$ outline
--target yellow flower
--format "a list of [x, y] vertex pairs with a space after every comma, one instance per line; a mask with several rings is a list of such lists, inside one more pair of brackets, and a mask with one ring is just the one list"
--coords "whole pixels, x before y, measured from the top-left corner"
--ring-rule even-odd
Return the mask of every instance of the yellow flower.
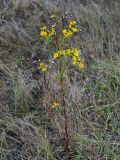
[[78, 62], [81, 61], [81, 57], [77, 57], [77, 60]]
[[74, 48], [73, 50], [72, 48], [72, 51], [73, 55], [77, 57], [78, 55], [79, 57], [79, 50], [78, 50]]
[[63, 29], [63, 34], [65, 38], [69, 38], [74, 34], [69, 30]]
[[39, 65], [39, 69], [40, 68], [42, 72], [46, 72], [48, 70], [48, 66], [44, 63], [40, 63]]
[[52, 37], [51, 38], [55, 35], [55, 27], [52, 27], [51, 31], [49, 31], [48, 37]]
[[85, 67], [85, 65], [81, 62], [77, 65], [81, 68], [79, 69], [84, 69]]
[[77, 58], [74, 56], [73, 55], [72, 62], [75, 66], [77, 63]]
[[55, 59], [59, 57], [60, 56], [65, 56], [67, 54], [66, 50], [62, 50], [55, 52], [53, 56], [54, 58]]
[[71, 50], [69, 49], [67, 49], [66, 52], [66, 54], [70, 55], [71, 54]]
[[68, 36], [68, 38], [72, 36], [73, 34], [69, 29], [66, 35], [67, 38]]
[[76, 21], [72, 20], [74, 21], [69, 21], [68, 27], [71, 28], [75, 26], [77, 24]]
[[75, 25], [78, 23], [74, 20], [73, 22], [72, 20], [72, 24]]
[[54, 109], [55, 108], [59, 107], [61, 105], [59, 103], [55, 102], [54, 102], [51, 107], [52, 108]]
[[69, 25], [76, 25], [77, 23], [74, 19], [73, 21], [69, 21]]
[[42, 31], [41, 30], [40, 35], [45, 38], [46, 36], [47, 38], [47, 34], [48, 35], [46, 31]]
[[66, 34], [67, 32], [67, 30], [65, 29], [63, 29], [63, 34]]
[[66, 50], [62, 50], [61, 53], [61, 55], [65, 56], [66, 54]]
[[55, 59], [59, 57], [59, 56], [58, 52], [55, 52], [53, 56], [54, 58]]
[[79, 29], [75, 28], [76, 23], [77, 25], [76, 21], [69, 21], [69, 23], [67, 27], [69, 28], [67, 29], [63, 29], [63, 34], [65, 38], [70, 38], [76, 31], [77, 33], [77, 30]]
[[45, 26], [41, 27], [41, 29], [40, 36], [46, 39], [52, 38], [55, 34], [55, 26], [53, 26], [51, 30], [48, 30], [46, 26]]
[[68, 56], [69, 57], [70, 56], [72, 60], [71, 60], [73, 65], [76, 65], [80, 67], [81, 69], [84, 68], [84, 63], [82, 61], [81, 57], [79, 55], [79, 50], [75, 48], [72, 49], [68, 48], [70, 49], [56, 51], [53, 56], [55, 60], [56, 59], [59, 58], [61, 56]]
[[73, 27], [71, 28], [74, 33], [78, 31], [78, 29]]

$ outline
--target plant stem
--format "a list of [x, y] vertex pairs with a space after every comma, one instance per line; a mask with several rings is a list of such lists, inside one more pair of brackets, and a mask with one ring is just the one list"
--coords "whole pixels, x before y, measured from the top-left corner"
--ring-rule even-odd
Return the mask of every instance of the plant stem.
[[64, 80], [62, 70], [62, 65], [60, 62], [60, 80], [61, 86], [62, 100], [63, 109], [64, 115], [65, 121], [64, 119], [65, 125], [64, 123], [65, 127], [65, 147], [66, 151], [69, 151], [69, 142], [68, 129], [68, 125], [67, 120], [68, 122], [67, 110], [65, 100], [64, 84]]

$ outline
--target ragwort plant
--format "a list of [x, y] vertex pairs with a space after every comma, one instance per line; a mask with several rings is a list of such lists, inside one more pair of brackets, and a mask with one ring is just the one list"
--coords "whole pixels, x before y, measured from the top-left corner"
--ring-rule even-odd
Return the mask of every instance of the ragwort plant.
[[40, 38], [45, 45], [47, 50], [47, 57], [53, 61], [49, 61], [49, 64], [44, 62], [39, 63], [39, 67], [42, 73], [50, 75], [49, 74], [51, 73], [52, 69], [55, 69], [56, 73], [59, 83], [58, 83], [60, 90], [60, 98], [59, 96], [60, 102], [56, 101], [52, 96], [51, 101], [51, 110], [55, 110], [54, 111], [58, 108], [62, 110], [64, 118], [64, 127], [63, 131], [64, 139], [64, 146], [66, 151], [69, 151], [70, 146], [69, 142], [70, 140], [68, 131], [69, 127], [68, 123], [69, 119], [66, 102], [65, 99], [66, 94], [65, 91], [65, 80], [64, 76], [70, 68], [72, 65], [72, 67], [76, 67], [81, 70], [85, 69], [85, 65], [80, 53], [80, 51], [78, 48], [74, 48], [71, 43], [76, 35], [81, 31], [77, 28], [77, 21], [66, 18], [53, 16], [49, 19], [51, 20], [49, 27], [45, 25], [43, 25], [40, 29]]

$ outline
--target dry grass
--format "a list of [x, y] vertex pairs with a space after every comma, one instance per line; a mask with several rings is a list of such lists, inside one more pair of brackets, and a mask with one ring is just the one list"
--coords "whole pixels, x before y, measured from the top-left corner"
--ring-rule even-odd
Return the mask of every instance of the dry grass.
[[[42, 0], [44, 1], [36, 0], [31, 1], [15, 0], [1, 0], [0, 3], [0, 160], [43, 160], [70, 159], [65, 152], [60, 138], [63, 122], [63, 115], [59, 109], [57, 112], [58, 117], [52, 118], [53, 114], [48, 112], [48, 107], [50, 103], [49, 94], [54, 95], [56, 99], [59, 99], [58, 86], [55, 77], [55, 72], [54, 70], [49, 83], [49, 93], [46, 90], [46, 86], [44, 83], [44, 78], [36, 69], [36, 65], [32, 63], [34, 60], [38, 61], [46, 58], [44, 46], [39, 42], [39, 28], [42, 23], [48, 23], [48, 20], [51, 13], [58, 13], [63, 16], [66, 13], [76, 19], [81, 29], [81, 33], [73, 44], [81, 49], [87, 65], [87, 69], [83, 72], [74, 69], [70, 69], [70, 73], [65, 75], [66, 83], [66, 103], [69, 108], [68, 112], [70, 119], [74, 119], [77, 130], [75, 149], [76, 151], [74, 155], [71, 154], [71, 159], [78, 160], [120, 160], [120, 97], [120, 60], [120, 33], [119, 29], [120, 25], [120, 11], [119, 13], [120, 4], [119, 0], [109, 1], [93, 1], [91, 2], [75, 0], [66, 1]], [[71, 129], [69, 130], [71, 137], [75, 136]]]

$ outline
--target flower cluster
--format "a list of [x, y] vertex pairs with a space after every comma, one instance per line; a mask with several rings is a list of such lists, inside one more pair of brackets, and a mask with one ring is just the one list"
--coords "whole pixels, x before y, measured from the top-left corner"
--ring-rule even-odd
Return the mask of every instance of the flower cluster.
[[73, 65], [77, 65], [78, 66], [82, 69], [84, 68], [84, 64], [82, 59], [81, 58], [79, 54], [79, 50], [78, 50], [75, 48], [71, 49], [61, 50], [55, 52], [53, 56], [55, 60], [56, 59], [59, 58], [61, 56], [68, 56], [72, 58], [72, 63]]
[[63, 31], [62, 31], [65, 38], [68, 38], [73, 37], [71, 36], [79, 30], [76, 28], [76, 23], [77, 25], [76, 21], [69, 21], [67, 28], [69, 29], [63, 29]]
[[[70, 49], [70, 48], [66, 49], [62, 49], [62, 50], [60, 49], [54, 52], [53, 55], [54, 59], [57, 59], [62, 56], [66, 58], [67, 57], [69, 57], [72, 63], [72, 64], [77, 66], [81, 69], [83, 69], [85, 66], [83, 61], [79, 53], [79, 50], [75, 48]], [[41, 29], [40, 36], [47, 41], [47, 40], [52, 39], [55, 44], [55, 46], [59, 46], [60, 41], [58, 41], [62, 39], [59, 39], [59, 35], [60, 33], [58, 32], [62, 30], [57, 31], [56, 26], [57, 28], [57, 23], [50, 29], [49, 29], [45, 26], [41, 27]], [[66, 28], [62, 28], [63, 37], [62, 35], [63, 40], [65, 37], [66, 39], [72, 37], [74, 33], [76, 33], [78, 31], [78, 27], [77, 29], [76, 26], [77, 24], [75, 20], [69, 20], [67, 23], [67, 24]], [[40, 63], [39, 65], [40, 69], [44, 72], [46, 72], [48, 69], [47, 65], [43, 63]], [[61, 47], [57, 47], [56, 49], [60, 48]], [[55, 37], [54, 39], [52, 38]], [[65, 42], [67, 42], [66, 40]]]
[[55, 33], [55, 28], [56, 27], [52, 26], [51, 30], [48, 30], [46, 26], [45, 26], [41, 27], [41, 29], [40, 36], [46, 39], [49, 39], [54, 37]]
[[44, 63], [40, 63], [39, 65], [39, 69], [40, 68], [42, 72], [46, 72], [48, 70], [48, 66]]
[[55, 108], [59, 107], [61, 105], [57, 102], [54, 102], [51, 107], [52, 108], [54, 109]]

